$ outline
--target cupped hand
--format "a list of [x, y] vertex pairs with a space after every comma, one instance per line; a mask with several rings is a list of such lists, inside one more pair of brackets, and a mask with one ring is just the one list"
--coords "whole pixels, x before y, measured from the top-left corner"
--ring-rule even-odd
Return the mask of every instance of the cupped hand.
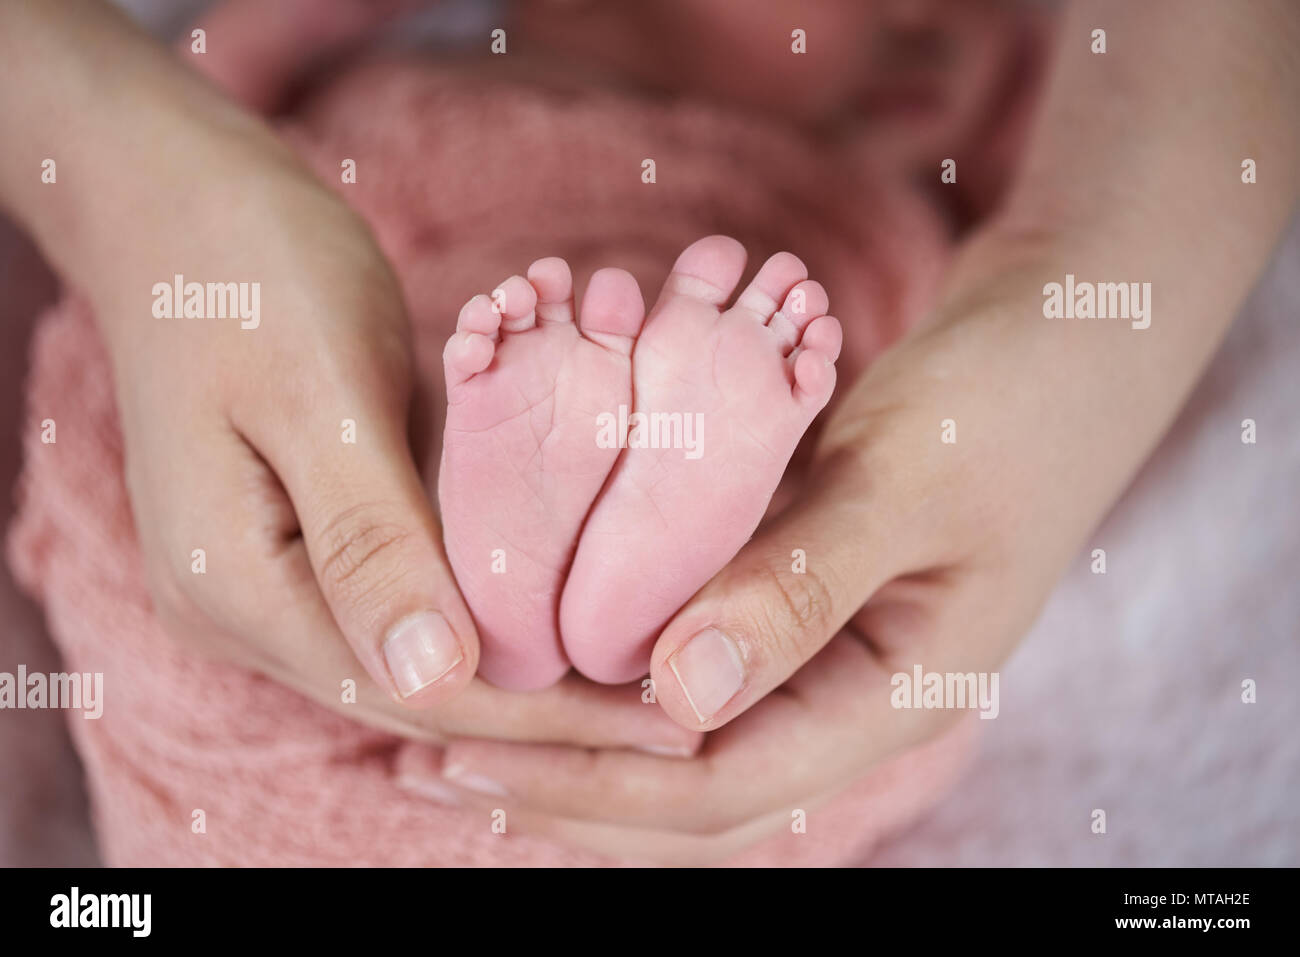
[[[398, 285], [363, 222], [282, 152], [248, 148], [169, 154], [152, 173], [153, 194], [130, 225], [112, 273], [85, 284], [112, 356], [125, 444], [128, 486], [158, 615], [174, 636], [278, 679], [327, 706], [411, 737], [439, 740], [451, 734], [690, 752], [699, 738], [643, 704], [635, 690], [600, 689], [576, 678], [538, 695], [511, 696], [473, 680], [478, 657], [476, 630], [445, 559], [438, 520], [408, 440], [413, 388], [408, 325]], [[184, 283], [247, 283], [258, 288], [258, 314], [168, 318], [166, 300], [178, 274]], [[356, 704], [342, 704], [346, 680], [357, 681]]]
[[[973, 302], [960, 303], [878, 361], [833, 412], [794, 503], [765, 524], [740, 554], [667, 625], [654, 652], [652, 676], [659, 704], [684, 727], [710, 731], [697, 757], [686, 759], [461, 740], [448, 746], [435, 773], [465, 801], [513, 809], [520, 825], [576, 843], [667, 863], [709, 863], [723, 859], [790, 822], [791, 809], [814, 806], [898, 755], [930, 741], [954, 762], [943, 731], [978, 709], [996, 717], [997, 701], [918, 709], [895, 675], [991, 673], [1024, 634], [1063, 567], [1140, 459], [1127, 450], [1080, 465], [1104, 435], [1061, 444], [1033, 440], [1069, 428], [1085, 398], [1026, 371], [1049, 366], [1056, 331], [1025, 336], [1016, 303], [1022, 283], [1013, 278], [1004, 293], [992, 282]], [[1007, 348], [1013, 330], [1019, 349]]]

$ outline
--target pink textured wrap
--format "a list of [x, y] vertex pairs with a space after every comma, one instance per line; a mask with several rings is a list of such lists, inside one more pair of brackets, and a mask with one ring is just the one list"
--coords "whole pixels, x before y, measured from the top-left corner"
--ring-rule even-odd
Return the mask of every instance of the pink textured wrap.
[[[941, 230], [924, 203], [865, 164], [824, 155], [785, 129], [691, 104], [656, 105], [609, 94], [562, 94], [476, 81], [424, 66], [388, 63], [356, 67], [298, 110], [285, 135], [327, 182], [338, 183], [341, 159], [356, 159], [359, 178], [340, 192], [370, 222], [402, 281], [414, 327], [420, 374], [441, 390], [440, 356], [448, 320], [464, 300], [545, 254], [569, 257], [580, 280], [600, 265], [629, 267], [652, 300], [675, 255], [691, 241], [714, 231], [734, 235], [758, 258], [783, 247], [795, 251], [826, 286], [856, 361], [870, 357], [919, 315], [931, 294], [945, 253]], [[42, 317], [34, 345], [21, 506], [8, 549], [19, 578], [42, 601], [68, 670], [105, 673], [105, 707], [100, 721], [69, 720], [86, 769], [102, 851], [112, 865], [553, 865], [604, 863], [603, 859], [522, 835], [494, 835], [477, 813], [441, 807], [399, 789], [397, 778], [406, 762], [421, 760], [422, 748], [350, 721], [257, 674], [190, 655], [166, 635], [152, 612], [123, 477], [123, 451], [106, 352], [85, 306], [68, 298]], [[806, 834], [780, 834], [734, 861], [740, 864], [836, 864], [862, 861], [879, 838], [900, 828], [940, 797], [965, 766], [971, 729], [960, 730], [889, 762], [824, 808], [810, 810]], [[58, 443], [41, 445], [39, 421], [58, 422]], [[655, 159], [657, 183], [642, 183], [642, 160]], [[191, 833], [192, 810], [206, 813], [206, 834]]]

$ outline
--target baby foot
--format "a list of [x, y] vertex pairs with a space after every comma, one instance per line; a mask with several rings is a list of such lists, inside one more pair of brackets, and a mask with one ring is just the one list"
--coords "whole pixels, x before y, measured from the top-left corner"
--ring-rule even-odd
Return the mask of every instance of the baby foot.
[[[730, 309], [725, 308], [744, 270], [745, 249], [733, 239], [717, 235], [693, 243], [679, 257], [637, 343], [632, 367], [636, 412], [681, 415], [641, 424], [642, 436], [634, 432], [585, 525], [562, 597], [560, 617], [564, 648], [575, 667], [591, 679], [617, 684], [647, 673], [651, 648], [666, 620], [733, 557], [755, 530], [803, 433], [831, 398], [841, 341], [839, 321], [826, 315], [827, 294], [795, 256], [782, 252], [769, 259]], [[636, 447], [655, 438], [680, 447]]]
[[558, 634], [559, 593], [584, 520], [620, 451], [598, 445], [594, 425], [600, 412], [631, 401], [631, 352], [645, 313], [638, 283], [624, 270], [604, 269], [592, 275], [576, 324], [570, 267], [561, 259], [549, 258], [532, 263], [527, 278], [512, 276], [489, 297], [477, 295], [464, 306], [444, 353], [448, 405], [438, 489], [446, 549], [458, 583], [477, 622], [482, 651], [478, 673], [494, 685], [515, 691], [545, 687], [562, 677], [569, 665]]

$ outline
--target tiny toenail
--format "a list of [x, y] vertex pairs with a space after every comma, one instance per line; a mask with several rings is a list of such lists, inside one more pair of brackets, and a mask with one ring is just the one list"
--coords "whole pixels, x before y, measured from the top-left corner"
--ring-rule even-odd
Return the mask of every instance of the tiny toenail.
[[716, 628], [708, 628], [695, 635], [669, 659], [669, 663], [687, 699], [700, 722], [706, 722], [719, 712], [743, 687], [745, 678], [743, 660], [735, 643]]

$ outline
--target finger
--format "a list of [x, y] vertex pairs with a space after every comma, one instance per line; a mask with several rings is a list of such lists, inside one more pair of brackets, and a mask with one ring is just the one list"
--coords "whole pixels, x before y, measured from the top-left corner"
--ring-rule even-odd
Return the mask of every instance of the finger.
[[[678, 726], [658, 708], [643, 702], [636, 686], [613, 687], [596, 685], [573, 674], [543, 691], [521, 694], [503, 691], [476, 679], [452, 700], [428, 710], [415, 710], [397, 703], [357, 667], [357, 660], [339, 633], [317, 592], [318, 611], [306, 622], [299, 611], [285, 618], [283, 630], [268, 633], [277, 636], [262, 670], [271, 677], [327, 707], [369, 725], [415, 741], [442, 743], [450, 736], [478, 737], [532, 744], [562, 743], [581, 748], [637, 749], [646, 753], [688, 756], [697, 751], [703, 736]], [[316, 624], [317, 628], [302, 628], [304, 623]]]
[[[701, 734], [680, 727], [650, 702], [636, 686], [600, 686], [572, 674], [544, 691], [515, 695], [474, 679], [462, 694], [429, 710], [415, 710], [398, 703], [362, 670], [319, 593], [301, 542], [258, 577], [269, 583], [280, 583], [270, 612], [242, 626], [259, 636], [260, 670], [324, 706], [375, 727], [415, 740], [441, 742], [451, 735], [533, 743], [567, 743], [578, 747], [635, 748], [657, 754], [689, 755], [698, 750]], [[290, 570], [295, 563], [303, 569], [296, 573]]]
[[[532, 747], [485, 741], [453, 741], [446, 746], [437, 773], [442, 784], [506, 808], [589, 822], [707, 836], [723, 834], [776, 813], [788, 820], [793, 808], [806, 808], [811, 797], [836, 793], [881, 761], [937, 733], [957, 712], [898, 710], [890, 705], [890, 679], [858, 640], [841, 635], [782, 691], [774, 694], [738, 721], [709, 736], [700, 755], [692, 759], [653, 758], [628, 752], [589, 751], [554, 746]], [[966, 751], [970, 730], [963, 731], [888, 761], [873, 771], [874, 791], [904, 804], [938, 791], [962, 768], [953, 755]]]
[[652, 653], [651, 671], [660, 705], [682, 725], [703, 730], [720, 727], [775, 689], [823, 647], [896, 567], [888, 563], [897, 519], [889, 509], [872, 508], [857, 470], [852, 467], [821, 469], [820, 478], [804, 489], [804, 498], [762, 528], [743, 550], [676, 615], [663, 631]]
[[[339, 631], [315, 583], [303, 547], [298, 543], [293, 554], [282, 556], [279, 567], [266, 570], [259, 578], [280, 584], [273, 609], [253, 627], [260, 637], [260, 670], [324, 706], [375, 727], [415, 740], [442, 742], [449, 736], [480, 737], [525, 743], [562, 743], [584, 748], [631, 748], [654, 754], [689, 756], [697, 751], [703, 736], [674, 723], [635, 686], [600, 686], [573, 674], [545, 690], [524, 694], [505, 692], [477, 679], [453, 699], [428, 710], [416, 710], [393, 701], [389, 693], [358, 668], [357, 659]], [[297, 574], [290, 570], [294, 563], [303, 567]]]
[[[511, 811], [508, 820], [518, 832], [543, 838], [559, 844], [621, 861], [672, 867], [706, 867], [729, 863], [732, 859], [760, 841], [789, 827], [790, 817], [781, 811], [717, 835], [704, 835], [656, 831], [559, 818], [525, 810]], [[479, 802], [484, 809], [492, 802]]]
[[[647, 686], [600, 686], [572, 674], [553, 687], [531, 694], [511, 694], [474, 680], [462, 695], [427, 712], [400, 705], [362, 669], [339, 629], [319, 589], [287, 495], [267, 465], [230, 427], [211, 426], [198, 431], [190, 424], [192, 444], [180, 458], [191, 471], [166, 482], [153, 482], [143, 499], [162, 507], [163, 522], [141, 522], [153, 541], [155, 525], [166, 532], [149, 550], [170, 557], [154, 607], [188, 604], [190, 614], [169, 614], [169, 632], [179, 639], [220, 644], [228, 658], [255, 669], [328, 708], [375, 727], [413, 739], [441, 742], [448, 735], [490, 737], [510, 741], [572, 744], [580, 747], [639, 748], [652, 753], [688, 755], [697, 751], [702, 735], [678, 726], [655, 704]], [[204, 549], [204, 574], [192, 573], [193, 549]], [[141, 510], [141, 519], [160, 514], [157, 510]], [[171, 461], [154, 450], [152, 461]]]
[[671, 720], [638, 685], [609, 686], [596, 684], [572, 672], [556, 684], [540, 691], [522, 693], [506, 691], [476, 680], [465, 693], [438, 710], [438, 727], [444, 735], [539, 743], [559, 743], [577, 747], [613, 749], [629, 748], [657, 755], [688, 757], [698, 752], [704, 735], [684, 728]]
[[482, 821], [502, 822], [501, 810], [509, 833], [543, 838], [566, 847], [581, 849], [605, 858], [628, 862], [683, 867], [708, 866], [729, 861], [750, 846], [789, 825], [790, 817], [780, 811], [719, 834], [707, 835], [645, 829], [555, 816], [509, 801], [507, 810], [500, 798], [461, 788], [440, 778], [442, 756], [436, 748], [412, 748], [395, 762], [395, 782], [403, 791], [441, 805], [482, 811]]
[[[509, 821], [519, 832], [538, 836], [569, 847], [576, 847], [607, 858], [670, 867], [705, 867], [730, 863], [735, 857], [762, 840], [789, 828], [790, 816], [782, 810], [718, 834], [700, 834], [632, 828], [589, 821], [577, 821], [543, 814], [525, 809], [510, 812]], [[486, 809], [493, 802], [480, 800], [478, 805]]]
[[479, 649], [475, 628], [450, 572], [441, 543], [441, 531], [407, 443], [406, 420], [410, 396], [408, 368], [380, 361], [369, 347], [334, 343], [319, 347], [342, 360], [339, 365], [323, 363], [323, 369], [283, 368], [277, 372], [290, 382], [281, 394], [307, 396], [296, 403], [286, 398], [275, 410], [249, 405], [232, 410], [236, 425], [267, 461], [289, 494], [315, 579], [336, 623], [367, 673], [399, 702], [423, 708], [461, 691], [476, 671]]

